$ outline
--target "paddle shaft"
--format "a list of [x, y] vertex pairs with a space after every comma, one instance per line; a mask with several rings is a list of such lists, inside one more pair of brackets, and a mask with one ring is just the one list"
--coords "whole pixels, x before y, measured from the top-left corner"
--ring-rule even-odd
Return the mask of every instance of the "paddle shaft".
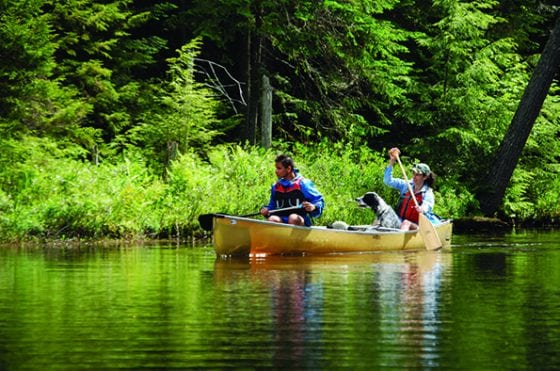
[[407, 177], [406, 172], [402, 164], [398, 154], [397, 153], [396, 157], [404, 178], [408, 187], [409, 191], [414, 202], [416, 207], [419, 207], [419, 205], [414, 193], [413, 189]]
[[[277, 209], [269, 210], [269, 214], [279, 213], [280, 212], [294, 210], [301, 209], [303, 208], [301, 204], [297, 206], [295, 206], [289, 207]], [[260, 214], [261, 213], [257, 213], [256, 215]]]
[[[295, 206], [277, 209], [271, 210], [269, 210], [269, 214], [272, 214], [280, 212], [294, 210], [301, 209], [302, 207], [300, 204], [299, 206]], [[239, 217], [250, 217], [260, 215], [260, 212], [255, 212], [257, 213], [254, 213], [242, 215]]]
[[[201, 226], [204, 230], [211, 231], [213, 224], [213, 218], [217, 216], [218, 217], [223, 217], [227, 214], [213, 213], [215, 214], [203, 214], [198, 217], [199, 222]], [[270, 209], [269, 214], [272, 214], [286, 211], [302, 209], [302, 205], [297, 205], [299, 206], [294, 206], [290, 207], [271, 210]], [[243, 215], [239, 217], [250, 217], [260, 215], [260, 212]]]

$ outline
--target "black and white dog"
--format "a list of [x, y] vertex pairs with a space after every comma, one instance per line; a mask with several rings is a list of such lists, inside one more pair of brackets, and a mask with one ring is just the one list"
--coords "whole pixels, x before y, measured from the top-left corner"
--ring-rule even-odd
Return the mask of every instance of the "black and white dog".
[[375, 219], [374, 224], [381, 226], [379, 227], [398, 229], [400, 228], [401, 222], [398, 216], [392, 207], [387, 204], [377, 193], [373, 192], [368, 192], [361, 196], [356, 199], [360, 207], [368, 207], [372, 209], [375, 215]]

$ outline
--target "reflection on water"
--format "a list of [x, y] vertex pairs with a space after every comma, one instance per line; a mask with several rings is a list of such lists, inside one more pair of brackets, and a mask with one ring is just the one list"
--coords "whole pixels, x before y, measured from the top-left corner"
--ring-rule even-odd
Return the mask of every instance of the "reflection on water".
[[[451, 269], [451, 253], [426, 251], [415, 253], [384, 253], [345, 255], [322, 257], [269, 257], [262, 259], [217, 259], [215, 263], [215, 279], [220, 286], [231, 290], [248, 279], [257, 286], [256, 290], [267, 289], [266, 297], [272, 320], [273, 362], [278, 368], [293, 365], [314, 368], [328, 366], [329, 362], [317, 362], [322, 359], [330, 359], [333, 355], [332, 351], [338, 349], [354, 354], [350, 360], [336, 358], [331, 361], [344, 366], [373, 363], [382, 366], [430, 366], [435, 353], [438, 335], [438, 299], [441, 276]], [[363, 339], [369, 339], [365, 345]]]
[[237, 259], [216, 258], [211, 247], [143, 246], [67, 248], [0, 248], [0, 369], [167, 368], [295, 368], [316, 369], [363, 368], [548, 369], [560, 366], [560, 232], [535, 232], [497, 236], [455, 236], [453, 250], [440, 252], [379, 253], [314, 257], [276, 257]]

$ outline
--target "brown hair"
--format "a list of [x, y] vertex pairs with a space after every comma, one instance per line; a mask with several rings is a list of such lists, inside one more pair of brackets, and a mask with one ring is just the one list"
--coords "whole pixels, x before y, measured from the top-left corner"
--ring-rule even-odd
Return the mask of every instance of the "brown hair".
[[294, 162], [292, 158], [290, 156], [283, 154], [281, 154], [277, 156], [275, 160], [276, 163], [281, 163], [285, 168], [290, 167], [291, 167], [293, 171], [295, 168]]
[[433, 185], [435, 181], [436, 175], [431, 171], [429, 175], [428, 174], [424, 182], [430, 187], [433, 188]]

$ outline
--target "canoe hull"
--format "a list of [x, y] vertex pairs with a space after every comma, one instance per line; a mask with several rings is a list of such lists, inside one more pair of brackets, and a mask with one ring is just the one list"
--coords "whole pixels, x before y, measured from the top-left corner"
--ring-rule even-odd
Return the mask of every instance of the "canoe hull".
[[[425, 250], [425, 245], [420, 234], [416, 231], [359, 231], [330, 229], [322, 226], [304, 227], [225, 215], [215, 215], [213, 222], [213, 242], [216, 253], [221, 256], [256, 255], [296, 255], [319, 254], [348, 253], [383, 251], [418, 250]], [[451, 244], [452, 228], [452, 221], [447, 221], [435, 227], [444, 248], [449, 248]]]

